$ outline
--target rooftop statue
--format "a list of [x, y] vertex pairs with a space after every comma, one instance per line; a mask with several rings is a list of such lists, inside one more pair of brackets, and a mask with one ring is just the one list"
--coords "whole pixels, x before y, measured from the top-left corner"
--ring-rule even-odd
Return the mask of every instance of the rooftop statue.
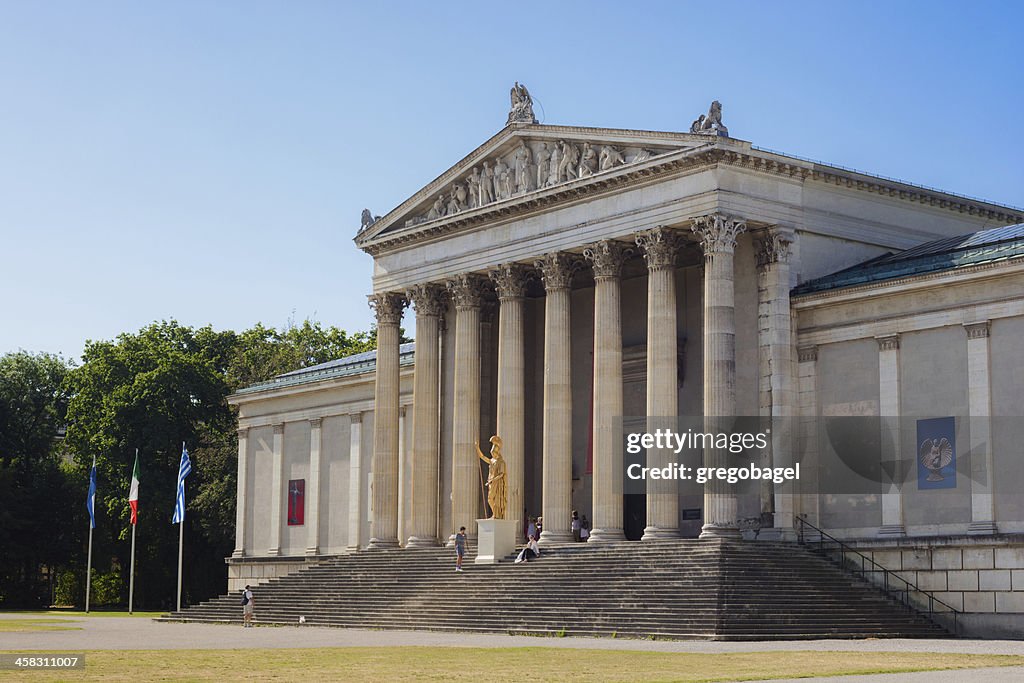
[[709, 135], [715, 135], [725, 137], [729, 136], [727, 127], [722, 124], [722, 107], [719, 101], [715, 100], [711, 104], [707, 115], [701, 115], [695, 120], [691, 126], [690, 133]]
[[539, 123], [534, 115], [532, 104], [532, 99], [525, 85], [516, 82], [510, 92], [511, 108], [506, 125], [513, 123]]

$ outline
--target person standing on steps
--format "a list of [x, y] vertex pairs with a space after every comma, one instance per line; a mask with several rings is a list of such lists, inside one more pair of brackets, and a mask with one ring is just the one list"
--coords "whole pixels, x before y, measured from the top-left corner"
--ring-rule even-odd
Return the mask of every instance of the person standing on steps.
[[245, 628], [252, 627], [254, 616], [254, 606], [253, 595], [248, 584], [243, 591], [242, 601], [243, 609], [243, 625]]
[[571, 531], [575, 542], [581, 542], [581, 522], [577, 511], [573, 509], [571, 519]]
[[466, 529], [463, 525], [459, 530], [455, 537], [456, 563], [456, 572], [463, 572], [462, 565], [466, 549], [467, 536], [466, 535]]
[[590, 533], [590, 523], [585, 515], [583, 515], [580, 525], [580, 541], [585, 542], [589, 539]]

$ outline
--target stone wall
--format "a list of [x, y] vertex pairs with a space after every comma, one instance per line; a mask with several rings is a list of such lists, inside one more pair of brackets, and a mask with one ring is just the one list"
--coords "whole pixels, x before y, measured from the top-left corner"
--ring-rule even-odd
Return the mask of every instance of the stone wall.
[[[967, 536], [920, 539], [878, 540], [851, 542], [852, 546], [882, 566], [963, 613], [962, 619], [963, 635], [978, 637], [1024, 638], [1024, 534], [982, 538]], [[912, 594], [912, 598], [919, 606], [926, 607], [927, 598], [919, 594]], [[880, 571], [868, 574], [872, 581], [880, 585], [884, 578]], [[850, 564], [859, 563], [859, 558], [847, 558]], [[944, 607], [936, 604], [936, 610], [946, 611]]]

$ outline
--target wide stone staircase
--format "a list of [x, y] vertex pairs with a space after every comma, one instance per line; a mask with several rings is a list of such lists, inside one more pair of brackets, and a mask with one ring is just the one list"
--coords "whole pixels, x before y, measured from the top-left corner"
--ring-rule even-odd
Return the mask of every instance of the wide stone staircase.
[[[455, 573], [452, 549], [369, 550], [333, 558], [256, 587], [253, 591], [257, 624], [304, 624], [358, 628], [391, 629], [726, 640], [950, 636], [949, 631], [795, 543], [679, 540], [598, 546], [579, 544], [542, 550], [542, 558], [523, 564], [474, 565], [470, 554], [461, 573]], [[228, 594], [160, 618], [167, 621], [241, 622], [240, 593]]]

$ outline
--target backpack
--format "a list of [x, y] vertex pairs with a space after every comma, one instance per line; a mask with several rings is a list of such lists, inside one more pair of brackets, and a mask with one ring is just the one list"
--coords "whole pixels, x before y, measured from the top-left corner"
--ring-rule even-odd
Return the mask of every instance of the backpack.
[[245, 591], [243, 591], [243, 597], [242, 595], [241, 605], [244, 606], [248, 604], [249, 602], [249, 598]]

